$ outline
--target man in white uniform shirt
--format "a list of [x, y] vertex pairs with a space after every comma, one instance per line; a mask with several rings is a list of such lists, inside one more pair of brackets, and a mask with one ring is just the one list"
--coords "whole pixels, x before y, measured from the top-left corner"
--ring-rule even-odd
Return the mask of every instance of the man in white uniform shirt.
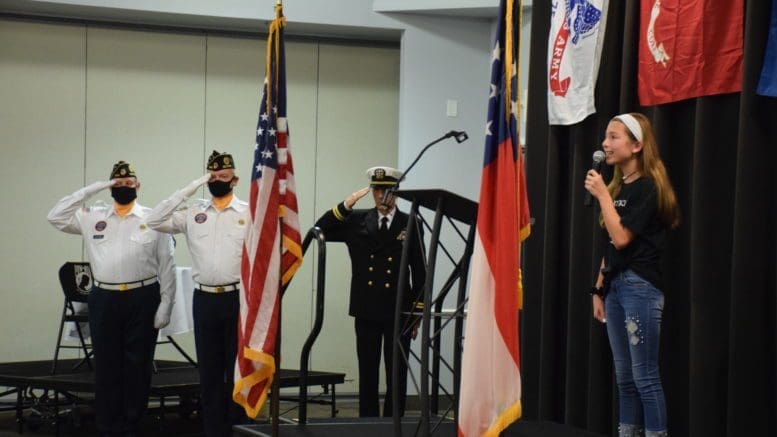
[[[195, 285], [193, 304], [193, 317], [201, 391], [201, 402], [205, 436], [231, 436], [231, 426], [245, 417], [239, 406], [231, 400], [234, 383], [234, 369], [237, 350], [237, 326], [240, 306], [239, 300], [242, 248], [249, 217], [248, 203], [238, 199], [232, 191], [238, 182], [232, 155], [214, 151], [208, 161], [206, 174], [175, 193], [171, 197], [157, 205], [149, 215], [147, 222], [153, 229], [172, 234], [185, 233], [193, 262], [192, 275]], [[191, 207], [179, 211], [178, 207], [207, 182], [212, 198], [199, 200]]]
[[[151, 230], [145, 221], [150, 209], [137, 204], [135, 200], [140, 186], [132, 166], [120, 160], [113, 168], [109, 181], [93, 183], [60, 200], [49, 213], [47, 218], [52, 225], [63, 232], [82, 235], [91, 265], [94, 281], [94, 287], [88, 297], [89, 321], [95, 360], [95, 393], [96, 423], [100, 436], [132, 436], [138, 432], [139, 423], [147, 406], [150, 388], [153, 356], [159, 329], [168, 325], [174, 298], [175, 286], [174, 244], [171, 237]], [[89, 208], [85, 207], [86, 200], [98, 192], [109, 187], [115, 202], [113, 206], [100, 205]]]

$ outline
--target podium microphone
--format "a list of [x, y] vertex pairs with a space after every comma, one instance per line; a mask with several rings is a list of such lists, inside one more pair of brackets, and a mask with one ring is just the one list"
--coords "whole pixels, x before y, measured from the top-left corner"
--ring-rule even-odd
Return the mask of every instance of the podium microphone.
[[456, 141], [458, 143], [462, 143], [467, 140], [468, 140], [468, 136], [466, 132], [464, 131], [456, 131], [452, 130], [446, 134], [446, 137], [453, 137]]
[[389, 196], [399, 189], [400, 184], [411, 170], [417, 163], [425, 152], [432, 146], [448, 138], [454, 138], [459, 144], [469, 139], [466, 131], [458, 131], [452, 130], [426, 145], [416, 157], [409, 167], [405, 170], [400, 178], [392, 188], [385, 190], [382, 202], [386, 202]]
[[[592, 165], [591, 169], [595, 170], [596, 172], [600, 172], [601, 166], [605, 158], [605, 154], [602, 150], [598, 150], [593, 153], [592, 160]], [[593, 201], [592, 194], [588, 191], [586, 191], [584, 201], [584, 206], [589, 207], [592, 205]]]

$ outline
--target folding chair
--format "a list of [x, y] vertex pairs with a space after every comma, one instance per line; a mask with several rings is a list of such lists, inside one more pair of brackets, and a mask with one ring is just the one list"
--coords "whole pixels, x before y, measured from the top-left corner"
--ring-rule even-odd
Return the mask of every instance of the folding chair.
[[[93, 285], [92, 273], [88, 262], [67, 262], [59, 269], [59, 279], [65, 298], [52, 369], [52, 375], [56, 372], [60, 349], [81, 349], [84, 353], [84, 358], [73, 367], [73, 371], [85, 364], [92, 370], [91, 358], [93, 354], [92, 347], [82, 329], [80, 323], [88, 323], [88, 312], [86, 308], [88, 297]], [[62, 345], [62, 334], [66, 322], [75, 322], [76, 330], [80, 345]], [[171, 344], [192, 366], [196, 367], [196, 363], [172, 337], [168, 335], [165, 340], [158, 340], [157, 345]], [[84, 307], [77, 312], [74, 303], [77, 302], [83, 303]], [[155, 373], [157, 374], [156, 359], [153, 364]]]
[[[64, 302], [51, 373], [56, 374], [60, 349], [81, 349], [84, 353], [84, 358], [74, 366], [73, 371], [85, 363], [92, 370], [91, 356], [92, 356], [91, 344], [87, 342], [81, 328], [81, 323], [88, 323], [88, 314], [85, 308], [77, 313], [74, 303], [78, 302], [86, 305], [93, 283], [91, 270], [88, 262], [65, 262], [59, 270], [59, 280], [64, 296]], [[74, 322], [80, 345], [79, 346], [62, 344], [62, 335], [66, 322]]]

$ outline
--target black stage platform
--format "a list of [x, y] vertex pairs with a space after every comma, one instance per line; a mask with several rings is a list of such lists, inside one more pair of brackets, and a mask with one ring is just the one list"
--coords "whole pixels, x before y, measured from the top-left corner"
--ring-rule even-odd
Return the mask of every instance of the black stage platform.
[[[89, 403], [75, 394], [94, 394], [94, 373], [85, 366], [73, 369], [81, 360], [77, 359], [59, 360], [57, 374], [51, 375], [53, 361], [49, 360], [5, 363], [0, 363], [0, 387], [7, 387], [16, 390], [17, 400], [15, 409], [18, 423], [22, 426], [24, 409], [31, 406], [32, 400], [27, 397], [28, 390], [36, 389], [53, 391], [55, 400], [61, 394], [65, 395], [63, 405], [72, 405], [77, 402]], [[160, 403], [161, 416], [164, 416], [165, 398], [171, 397], [188, 398], [197, 397], [199, 390], [199, 378], [197, 369], [187, 362], [155, 360], [157, 372], [152, 376], [150, 397], [159, 399]], [[331, 395], [330, 400], [323, 403], [331, 404], [332, 418], [336, 413], [335, 386], [344, 382], [345, 374], [314, 371], [308, 371], [307, 386], [320, 386]], [[295, 370], [281, 369], [280, 374], [280, 388], [299, 387], [299, 371]], [[59, 408], [59, 402], [54, 402], [52, 408]]]
[[[279, 424], [279, 431], [280, 437], [395, 437], [392, 418], [379, 418], [367, 419], [360, 419], [310, 420], [306, 425], [288, 424]], [[505, 437], [604, 437], [603, 435], [589, 432], [550, 422], [530, 422], [519, 420], [501, 434]], [[233, 435], [248, 436], [268, 437], [272, 436], [271, 425], [246, 425], [233, 427]], [[407, 417], [402, 420], [402, 436], [415, 436], [418, 418]], [[453, 421], [447, 421], [440, 424], [438, 428], [431, 435], [446, 436], [457, 436]]]

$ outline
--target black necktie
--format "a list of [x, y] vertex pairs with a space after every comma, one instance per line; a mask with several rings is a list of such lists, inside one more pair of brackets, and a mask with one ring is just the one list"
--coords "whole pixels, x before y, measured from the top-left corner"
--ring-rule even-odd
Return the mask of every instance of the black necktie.
[[385, 216], [381, 218], [381, 222], [380, 231], [387, 231], [388, 229], [388, 217], [385, 217]]

